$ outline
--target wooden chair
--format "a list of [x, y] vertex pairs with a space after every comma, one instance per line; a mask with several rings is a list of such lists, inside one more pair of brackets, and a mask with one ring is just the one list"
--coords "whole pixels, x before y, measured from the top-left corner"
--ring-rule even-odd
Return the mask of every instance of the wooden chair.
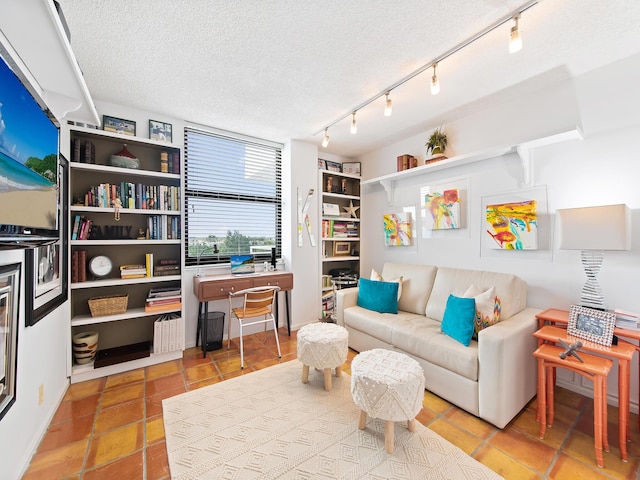
[[[265, 287], [256, 287], [229, 293], [229, 302], [230, 320], [228, 323], [228, 341], [227, 348], [230, 349], [230, 330], [233, 317], [237, 318], [239, 324], [240, 340], [241, 368], [244, 369], [243, 327], [263, 323], [266, 331], [267, 323], [271, 322], [274, 332], [278, 353], [278, 358], [281, 358], [281, 353], [277, 331], [277, 324], [273, 313], [277, 294], [280, 288], [276, 286], [269, 286]], [[233, 308], [233, 298], [243, 298], [243, 305]]]

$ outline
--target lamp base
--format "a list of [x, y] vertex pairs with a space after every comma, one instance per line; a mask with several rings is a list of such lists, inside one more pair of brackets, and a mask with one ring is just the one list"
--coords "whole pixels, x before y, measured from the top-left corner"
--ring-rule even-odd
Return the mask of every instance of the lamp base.
[[583, 250], [581, 253], [581, 261], [586, 274], [587, 278], [582, 290], [580, 300], [582, 306], [601, 310], [605, 310], [604, 298], [602, 290], [597, 280], [597, 276], [601, 268], [604, 257], [604, 251], [599, 251]]

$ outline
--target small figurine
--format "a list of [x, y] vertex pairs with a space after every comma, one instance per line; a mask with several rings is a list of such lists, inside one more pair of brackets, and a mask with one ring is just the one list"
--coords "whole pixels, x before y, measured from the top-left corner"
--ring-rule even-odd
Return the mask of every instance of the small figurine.
[[121, 217], [120, 216], [120, 210], [122, 206], [122, 204], [120, 198], [116, 198], [116, 199], [111, 201], [114, 207], [114, 218], [116, 221], [120, 221]]
[[560, 343], [565, 350], [564, 352], [559, 353], [559, 357], [564, 360], [569, 356], [573, 356], [578, 359], [581, 363], [585, 363], [578, 354], [578, 350], [584, 345], [581, 341], [577, 341], [571, 345], [567, 345], [562, 339], [558, 339]]

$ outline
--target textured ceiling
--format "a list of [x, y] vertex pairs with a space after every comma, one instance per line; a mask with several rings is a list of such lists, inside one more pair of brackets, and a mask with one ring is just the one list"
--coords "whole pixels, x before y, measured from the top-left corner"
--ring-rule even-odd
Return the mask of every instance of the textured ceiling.
[[[524, 4], [524, 0], [379, 0], [373, 1], [311, 0], [152, 0], [59, 0], [71, 32], [72, 46], [94, 99], [125, 105], [209, 126], [282, 142], [290, 138], [320, 143], [324, 127], [410, 73]], [[636, 0], [543, 0], [524, 13], [520, 22], [525, 48], [516, 54], [508, 54], [507, 41], [510, 21], [439, 64], [441, 94], [432, 97], [429, 92], [430, 69], [392, 91], [393, 116], [383, 117], [384, 97], [358, 111], [358, 135], [349, 134], [350, 117], [330, 128], [328, 152], [345, 156], [356, 156], [406, 136], [443, 124], [502, 91], [529, 88], [533, 77], [538, 85], [588, 71], [640, 51], [640, 2]]]

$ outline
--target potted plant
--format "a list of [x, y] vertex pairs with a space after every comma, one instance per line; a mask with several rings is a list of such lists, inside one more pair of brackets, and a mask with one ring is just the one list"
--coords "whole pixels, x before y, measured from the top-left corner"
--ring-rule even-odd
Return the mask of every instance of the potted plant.
[[431, 134], [428, 141], [425, 145], [428, 155], [430, 151], [431, 156], [434, 156], [443, 154], [446, 148], [447, 144], [447, 136], [440, 128], [436, 128]]

